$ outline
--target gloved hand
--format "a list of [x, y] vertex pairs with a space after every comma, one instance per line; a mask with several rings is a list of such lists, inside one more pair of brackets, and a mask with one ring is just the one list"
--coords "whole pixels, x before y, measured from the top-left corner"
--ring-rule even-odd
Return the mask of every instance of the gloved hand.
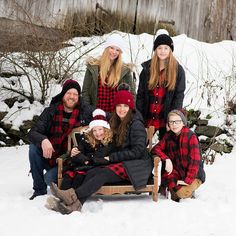
[[83, 165], [88, 164], [85, 162], [88, 162], [90, 160], [89, 157], [88, 157], [82, 153], [78, 153], [80, 154], [75, 155], [77, 156], [71, 157], [71, 161], [73, 165]]
[[166, 163], [165, 170], [169, 173], [167, 174], [171, 174], [171, 173], [173, 170], [173, 165], [171, 160], [170, 159], [166, 159]]
[[92, 160], [94, 166], [106, 165], [109, 164], [109, 161], [103, 158], [94, 157]]

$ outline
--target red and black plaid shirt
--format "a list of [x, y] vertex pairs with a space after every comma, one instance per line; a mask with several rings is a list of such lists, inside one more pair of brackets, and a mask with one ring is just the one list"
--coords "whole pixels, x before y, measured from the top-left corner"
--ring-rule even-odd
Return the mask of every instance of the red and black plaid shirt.
[[164, 87], [160, 87], [158, 86], [152, 90], [149, 91], [149, 96], [150, 100], [149, 107], [148, 119], [146, 125], [146, 127], [153, 126], [157, 129], [165, 127], [166, 124], [164, 118], [160, 118], [160, 114], [163, 112], [164, 103], [164, 99], [166, 94], [166, 90]]
[[162, 160], [166, 160], [167, 158], [171, 159], [173, 165], [173, 169], [179, 174], [178, 179], [184, 181], [188, 184], [191, 184], [192, 182], [197, 176], [199, 168], [200, 154], [199, 143], [197, 138], [195, 134], [191, 135], [190, 139], [188, 141], [188, 132], [190, 132], [189, 128], [183, 127], [179, 136], [177, 136], [172, 132], [170, 131], [165, 134], [162, 140], [157, 144], [153, 147], [152, 152], [153, 153], [159, 156]]
[[[153, 126], [157, 129], [165, 127], [166, 125], [165, 119], [160, 116], [163, 111], [165, 95], [166, 95], [166, 89], [164, 86], [160, 86], [156, 85], [158, 86], [152, 90], [149, 90], [149, 107], [148, 118], [146, 122], [146, 127]], [[163, 69], [160, 73], [160, 81], [164, 81], [164, 71]]]
[[111, 170], [117, 175], [121, 177], [123, 179], [128, 180], [129, 178], [123, 165], [122, 162], [118, 163], [110, 164], [104, 167], [111, 169], [109, 170]]
[[[49, 139], [55, 151], [52, 156], [56, 158], [60, 155], [66, 152], [67, 150], [67, 137], [74, 127], [76, 127], [80, 126], [80, 122], [78, 118], [79, 114], [79, 110], [78, 106], [73, 110], [69, 118], [69, 119], [63, 115], [64, 109], [63, 103], [59, 103], [57, 107], [57, 110], [53, 118], [52, 126], [50, 130], [51, 136]], [[50, 159], [50, 165], [55, 165], [55, 159]]]
[[114, 97], [117, 92], [117, 87], [115, 87], [113, 88], [106, 85], [102, 85], [101, 79], [99, 77], [98, 82], [98, 95], [97, 93], [98, 98], [97, 105], [96, 107], [101, 109], [105, 111], [106, 112], [113, 112], [114, 110], [113, 103]]

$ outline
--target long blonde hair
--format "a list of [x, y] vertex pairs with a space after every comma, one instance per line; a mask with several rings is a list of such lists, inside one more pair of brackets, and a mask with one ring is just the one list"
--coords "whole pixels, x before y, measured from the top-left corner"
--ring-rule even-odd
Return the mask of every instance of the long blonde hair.
[[[121, 57], [122, 52], [120, 50], [120, 53], [116, 60], [115, 60], [113, 64], [111, 63], [109, 53], [109, 47], [107, 47], [103, 52], [103, 53], [100, 58], [93, 58], [88, 61], [89, 64], [94, 65], [98, 65], [99, 67], [99, 73], [101, 81], [103, 86], [106, 85], [107, 85], [113, 88], [117, 86], [120, 80], [121, 76], [121, 72], [123, 64], [122, 59], [122, 55]], [[108, 77], [108, 79], [106, 82], [106, 78]]]
[[113, 134], [111, 130], [107, 128], [104, 127], [104, 139], [100, 141], [96, 139], [95, 138], [93, 134], [92, 129], [87, 133], [85, 133], [85, 138], [86, 140], [93, 148], [100, 143], [101, 143], [105, 146], [107, 146], [111, 141], [112, 143]]
[[169, 91], [172, 90], [174, 90], [176, 84], [177, 74], [177, 61], [174, 56], [171, 50], [169, 56], [166, 60], [165, 63], [165, 72], [164, 81], [160, 81], [160, 61], [157, 55], [156, 51], [155, 51], [151, 61], [150, 72], [150, 78], [148, 86], [149, 90], [153, 90], [157, 85], [161, 86], [165, 86]]

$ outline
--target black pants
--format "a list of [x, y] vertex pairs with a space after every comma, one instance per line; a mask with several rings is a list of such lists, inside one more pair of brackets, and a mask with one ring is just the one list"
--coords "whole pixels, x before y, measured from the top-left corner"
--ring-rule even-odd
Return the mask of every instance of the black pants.
[[77, 174], [77, 172], [73, 178], [71, 177], [67, 174], [64, 175], [63, 178], [61, 186], [61, 190], [66, 190], [72, 188], [76, 189], [77, 188], [82, 185], [83, 182], [86, 175], [84, 174]]
[[75, 190], [77, 196], [81, 203], [82, 204], [93, 194], [98, 190], [105, 184], [107, 183], [110, 184], [119, 182], [123, 180], [123, 179], [114, 173], [114, 172], [107, 168], [102, 167], [98, 167], [88, 171], [86, 176], [84, 180], [82, 185], [76, 189]]

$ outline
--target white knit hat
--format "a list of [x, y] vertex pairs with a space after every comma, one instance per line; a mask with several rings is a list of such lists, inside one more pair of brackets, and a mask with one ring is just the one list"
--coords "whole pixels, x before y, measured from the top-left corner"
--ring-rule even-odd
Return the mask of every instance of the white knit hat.
[[113, 34], [111, 35], [107, 38], [107, 39], [105, 43], [105, 48], [112, 46], [116, 46], [117, 47], [123, 52], [124, 50], [125, 42], [122, 37], [118, 34]]
[[92, 116], [93, 114], [93, 119], [89, 124], [89, 128], [91, 129], [97, 126], [101, 126], [105, 128], [110, 129], [110, 126], [106, 119], [106, 115], [104, 111], [100, 109], [96, 109], [96, 111], [95, 109], [93, 113]]

